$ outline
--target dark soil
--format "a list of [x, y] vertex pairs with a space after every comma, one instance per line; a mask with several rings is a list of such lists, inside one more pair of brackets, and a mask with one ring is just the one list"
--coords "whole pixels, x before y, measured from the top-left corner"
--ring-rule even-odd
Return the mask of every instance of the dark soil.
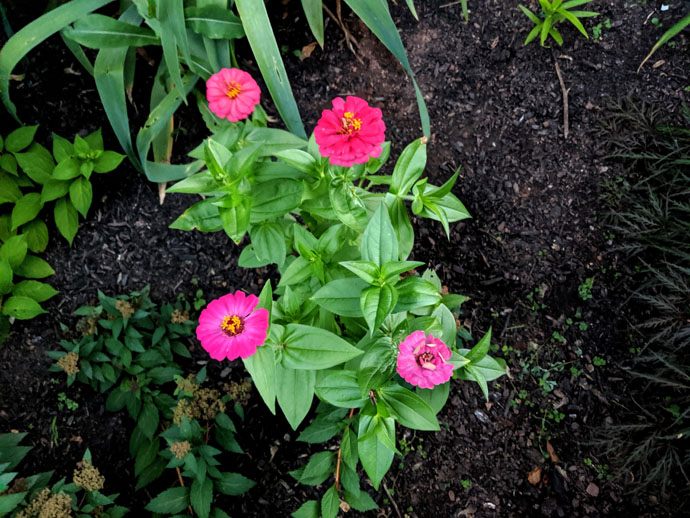
[[[453, 517], [596, 516], [681, 516], [674, 495], [631, 493], [624, 479], [607, 481], [605, 466], [616, 460], [597, 457], [596, 433], [630, 403], [628, 380], [618, 366], [629, 360], [628, 320], [625, 258], [619, 257], [602, 221], [609, 207], [602, 198], [604, 181], [620, 174], [620, 166], [604, 159], [606, 148], [598, 134], [599, 122], [614, 101], [629, 93], [671, 114], [678, 111], [687, 85], [688, 38], [679, 34], [674, 48], [664, 46], [638, 74], [636, 68], [662, 32], [685, 13], [685, 2], [674, 2], [662, 13], [659, 3], [592, 2], [601, 15], [585, 23], [591, 36], [595, 24], [611, 20], [598, 41], [587, 40], [571, 27], [562, 27], [564, 46], [552, 49], [522, 45], [530, 24], [517, 8], [489, 0], [470, 0], [470, 24], [463, 23], [459, 6], [431, 0], [418, 3], [419, 22], [401, 5], [393, 12], [433, 121], [427, 176], [438, 185], [461, 167], [456, 192], [474, 218], [451, 226], [450, 240], [434, 222], [415, 220], [417, 245], [412, 255], [435, 269], [451, 291], [472, 297], [463, 308], [463, 323], [477, 338], [492, 326], [499, 356], [505, 356], [511, 373], [491, 385], [489, 403], [474, 384], [454, 381], [450, 401], [439, 417], [443, 425], [440, 433], [402, 433], [411, 450], [396, 462], [384, 482], [390, 493], [374, 496], [383, 509], [365, 516]], [[0, 357], [0, 433], [13, 429], [30, 432], [25, 442], [35, 447], [22, 468], [27, 473], [51, 469], [67, 477], [88, 446], [106, 478], [108, 491], [122, 493], [118, 503], [140, 509], [149, 497], [132, 491], [133, 463], [122, 456], [132, 426], [127, 415], [106, 412], [103, 397], [78, 384], [67, 389], [63, 377], [47, 372], [51, 362], [44, 354], [61, 338], [59, 323], [74, 325], [73, 310], [95, 298], [97, 288], [108, 294], [127, 293], [151, 284], [153, 300], [164, 301], [202, 289], [208, 300], [239, 288], [258, 293], [268, 271], [248, 271], [235, 267], [239, 249], [223, 234], [188, 233], [167, 228], [194, 198], [169, 194], [159, 206], [157, 188], [125, 163], [118, 171], [97, 179], [93, 207], [71, 248], [53, 232], [46, 258], [58, 273], [49, 280], [61, 293], [45, 305], [50, 313], [27, 323], [16, 322]], [[355, 56], [349, 51], [339, 28], [329, 19], [325, 47], [301, 62], [291, 52], [313, 42], [295, 0], [272, 6], [279, 43], [287, 46], [286, 65], [308, 132], [335, 95], [355, 94], [382, 108], [394, 157], [421, 132], [412, 86], [393, 57], [346, 8], [343, 21], [360, 44]], [[247, 517], [286, 516], [307, 499], [320, 496], [319, 489], [298, 485], [286, 472], [300, 466], [315, 449], [299, 442], [282, 417], [274, 418], [254, 393], [237, 437], [247, 454], [235, 457], [235, 470], [257, 481], [255, 489], [228, 502], [227, 513]], [[91, 80], [56, 37], [29, 54], [23, 81], [13, 82], [11, 94], [25, 123], [41, 123], [37, 139], [47, 144], [51, 130], [66, 137], [103, 127], [107, 147], [117, 149]], [[177, 116], [176, 160], [207, 135], [192, 106]], [[209, 363], [209, 379], [218, 383], [246, 376], [240, 363]], [[558, 62], [568, 94], [570, 135], [563, 136], [563, 101], [554, 63]], [[131, 115], [141, 125], [148, 104], [142, 87]], [[76, 411], [57, 411], [59, 391], [80, 403]], [[139, 57], [137, 74], [144, 86], [156, 70]], [[595, 278], [590, 299], [584, 301], [578, 291], [587, 278]], [[50, 424], [55, 415], [59, 438], [53, 445]], [[205, 365], [207, 356], [196, 350], [195, 364]], [[9, 19], [15, 30], [29, 19], [14, 18]], [[3, 135], [13, 128], [3, 115]], [[665, 29], [652, 25], [651, 17], [659, 17]]]

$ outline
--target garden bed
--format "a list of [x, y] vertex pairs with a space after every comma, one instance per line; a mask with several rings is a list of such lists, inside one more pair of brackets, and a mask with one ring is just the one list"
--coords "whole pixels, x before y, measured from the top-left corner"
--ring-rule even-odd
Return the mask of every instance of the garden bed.
[[[521, 12], [492, 1], [470, 1], [470, 20], [464, 25], [458, 5], [418, 1], [419, 23], [401, 5], [393, 12], [433, 121], [427, 170], [431, 182], [441, 184], [460, 166], [460, 178], [454, 191], [474, 217], [452, 225], [449, 240], [438, 223], [413, 218], [417, 242], [411, 258], [433, 267], [452, 291], [472, 298], [462, 306], [461, 324], [477, 339], [492, 326], [497, 356], [505, 356], [510, 374], [491, 385], [488, 403], [475, 384], [453, 381], [449, 403], [439, 416], [441, 431], [403, 435], [405, 457], [397, 457], [377, 500], [386, 516], [432, 517], [589, 516], [663, 516], [670, 503], [660, 495], [627, 494], [626, 480], [607, 480], [609, 459], [600, 457], [592, 441], [603, 424], [615, 421], [620, 407], [627, 406], [627, 377], [618, 367], [630, 358], [628, 339], [626, 265], [602, 221], [609, 207], [601, 197], [604, 180], [619, 177], [622, 166], [604, 158], [608, 150], [599, 135], [600, 123], [614, 102], [629, 94], [671, 114], [678, 112], [687, 84], [687, 38], [677, 37], [675, 48], [663, 47], [639, 73], [635, 70], [662, 31], [650, 22], [652, 16], [667, 26], [682, 15], [682, 1], [660, 14], [657, 4], [594, 3], [601, 16], [587, 21], [589, 32], [600, 22], [597, 41], [585, 39], [573, 28], [563, 30], [564, 46], [550, 49], [523, 44], [528, 24]], [[88, 445], [110, 491], [122, 493], [117, 503], [138, 509], [151, 497], [133, 490], [132, 464], [125, 456], [132, 424], [125, 416], [105, 411], [104, 398], [79, 383], [66, 388], [64, 376], [47, 372], [52, 362], [45, 354], [64, 336], [59, 323], [74, 327], [74, 309], [96, 299], [97, 289], [114, 296], [150, 286], [153, 301], [174, 301], [180, 293], [192, 299], [200, 289], [207, 301], [239, 288], [255, 294], [275, 272], [270, 268], [247, 270], [235, 267], [240, 250], [222, 233], [204, 234], [167, 228], [193, 201], [193, 196], [168, 194], [161, 206], [157, 188], [125, 162], [117, 171], [95, 182], [94, 203], [71, 248], [53, 232], [46, 259], [57, 272], [49, 281], [61, 293], [45, 305], [49, 313], [26, 323], [16, 322], [0, 356], [0, 431], [29, 431], [26, 443], [35, 447], [22, 468], [28, 473], [53, 469], [61, 476], [68, 476]], [[286, 65], [308, 132], [335, 95], [356, 94], [382, 109], [394, 158], [421, 133], [413, 88], [395, 59], [354, 16], [345, 15], [345, 23], [360, 44], [354, 55], [344, 44], [342, 32], [333, 22], [326, 25], [326, 50], [317, 49], [301, 62], [294, 53], [313, 41], [294, 1], [273, 6], [278, 43], [284, 45]], [[300, 466], [312, 451], [280, 416], [274, 418], [254, 391], [238, 428], [238, 440], [246, 452], [232, 469], [258, 482], [250, 492], [230, 500], [224, 509], [232, 516], [286, 516], [312, 495], [312, 488], [298, 484], [287, 472]], [[12, 95], [24, 123], [41, 124], [37, 139], [47, 144], [50, 130], [67, 137], [103, 126], [107, 149], [117, 149], [90, 79], [56, 37], [31, 52], [23, 81], [13, 82]], [[185, 161], [184, 154], [206, 136], [205, 127], [193, 108], [178, 113], [174, 161]], [[247, 376], [240, 362], [214, 362], [190, 340], [195, 365], [207, 365], [209, 380], [218, 385]], [[568, 95], [569, 135], [563, 136], [563, 98], [555, 64], [559, 66]], [[59, 392], [78, 402], [78, 408], [57, 410]], [[151, 78], [155, 70], [140, 56], [137, 73]], [[3, 128], [11, 128], [8, 115], [3, 114]], [[252, 72], [253, 63], [240, 63]]]

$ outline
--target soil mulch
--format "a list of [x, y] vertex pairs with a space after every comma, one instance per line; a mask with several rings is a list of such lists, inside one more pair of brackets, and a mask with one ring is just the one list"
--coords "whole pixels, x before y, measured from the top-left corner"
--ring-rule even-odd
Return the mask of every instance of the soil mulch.
[[[469, 25], [463, 22], [459, 6], [432, 0], [418, 3], [418, 23], [401, 4], [393, 12], [432, 118], [428, 175], [438, 185], [461, 167], [456, 192], [474, 219], [452, 225], [449, 240], [436, 222], [414, 219], [417, 243], [412, 256], [434, 268], [451, 291], [471, 296], [460, 318], [476, 339], [492, 326], [499, 356], [505, 356], [511, 373], [491, 384], [488, 403], [474, 384], [454, 381], [449, 402], [439, 416], [443, 428], [438, 433], [400, 432], [408, 447], [384, 481], [388, 490], [375, 497], [383, 508], [365, 516], [453, 517], [596, 516], [678, 516], [673, 495], [631, 493], [624, 479], [607, 481], [605, 466], [615, 460], [599, 458], [592, 441], [603, 424], [615, 421], [630, 389], [619, 365], [629, 360], [626, 277], [629, 270], [602, 221], [609, 207], [602, 198], [604, 181], [620, 174], [620, 166], [605, 159], [606, 149], [597, 131], [611, 104], [626, 94], [648, 101], [671, 114], [678, 111], [687, 85], [687, 37], [679, 35], [673, 48], [664, 46], [638, 74], [636, 68], [663, 31], [684, 14], [684, 2], [674, 2], [662, 13], [658, 3], [592, 2], [600, 17], [587, 20], [588, 31], [602, 22], [602, 33], [596, 41], [584, 39], [574, 28], [563, 26], [563, 47], [522, 46], [529, 23], [517, 8], [502, 2], [472, 0]], [[257, 293], [272, 270], [248, 271], [235, 267], [239, 250], [225, 235], [172, 230], [167, 227], [195, 198], [171, 194], [159, 206], [157, 188], [125, 163], [117, 172], [96, 178], [93, 207], [71, 248], [53, 232], [46, 258], [57, 272], [49, 281], [62, 293], [46, 304], [49, 313], [26, 323], [16, 321], [7, 344], [0, 351], [0, 433], [13, 429], [30, 432], [25, 442], [35, 447], [23, 467], [25, 474], [54, 468], [59, 476], [68, 476], [87, 445], [106, 478], [108, 492], [121, 492], [118, 503], [137, 509], [148, 501], [147, 494], [132, 492], [133, 463], [124, 457], [132, 424], [127, 415], [106, 412], [103, 397], [80, 385], [67, 388], [63, 377], [46, 372], [51, 363], [43, 352], [57, 348], [61, 323], [74, 325], [73, 310], [95, 299], [97, 288], [110, 295], [132, 292], [150, 284], [154, 301], [173, 301], [181, 292], [191, 298], [201, 288], [207, 301], [237, 288]], [[349, 51], [339, 28], [328, 19], [325, 47], [301, 62], [293, 53], [312, 42], [297, 1], [270, 6], [289, 74], [308, 132], [335, 95], [359, 95], [382, 108], [393, 150], [388, 171], [404, 146], [421, 134], [413, 89], [397, 62], [359, 20], [347, 12], [344, 21], [359, 43], [356, 56]], [[234, 470], [258, 481], [249, 494], [233, 498], [225, 509], [230, 515], [249, 517], [285, 516], [320, 490], [297, 484], [286, 472], [301, 466], [315, 449], [297, 439], [281, 415], [274, 419], [254, 392], [237, 436], [247, 455], [236, 456]], [[11, 93], [24, 123], [41, 123], [37, 139], [47, 144], [51, 130], [66, 137], [103, 127], [107, 148], [118, 149], [90, 79], [56, 37], [28, 55], [23, 82], [13, 82]], [[178, 114], [175, 148], [177, 162], [207, 134], [191, 106]], [[208, 363], [209, 379], [218, 383], [247, 376], [240, 363]], [[558, 62], [568, 94], [570, 135], [563, 137], [563, 100], [554, 62]], [[63, 391], [80, 405], [75, 411], [57, 411], [57, 394]], [[131, 117], [141, 125], [148, 105], [143, 88]], [[145, 85], [156, 71], [139, 56], [136, 73]], [[9, 9], [9, 19], [15, 30], [32, 18]], [[592, 299], [582, 300], [581, 284], [593, 277]], [[198, 346], [193, 354], [197, 368], [208, 361]], [[55, 415], [59, 435], [55, 446], [50, 426]], [[13, 127], [6, 115], [2, 116], [4, 135]], [[652, 16], [660, 19], [664, 30], [650, 23]], [[255, 73], [253, 62], [241, 65]]]

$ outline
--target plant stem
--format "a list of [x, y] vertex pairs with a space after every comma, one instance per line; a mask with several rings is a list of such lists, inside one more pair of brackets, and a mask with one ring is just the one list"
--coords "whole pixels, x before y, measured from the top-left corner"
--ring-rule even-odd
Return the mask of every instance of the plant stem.
[[[337, 459], [335, 478], [335, 483], [337, 493], [340, 491], [340, 470], [342, 458], [342, 440], [338, 450]], [[348, 416], [348, 420], [352, 418], [354, 413], [355, 408], [352, 408]]]

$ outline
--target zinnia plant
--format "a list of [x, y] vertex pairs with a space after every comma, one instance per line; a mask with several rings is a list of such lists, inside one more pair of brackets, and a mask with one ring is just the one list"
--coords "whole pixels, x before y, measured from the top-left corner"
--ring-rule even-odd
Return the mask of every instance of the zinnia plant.
[[238, 264], [246, 268], [275, 264], [281, 277], [275, 287], [268, 281], [258, 298], [237, 292], [212, 302], [201, 316], [197, 335], [214, 360], [241, 357], [267, 407], [275, 414], [278, 405], [294, 430], [299, 428], [311, 409], [315, 395], [321, 402], [311, 423], [300, 432], [299, 440], [313, 442], [339, 440], [339, 452], [327, 451], [315, 454], [306, 466], [290, 473], [305, 484], [330, 483], [320, 502], [307, 501], [301, 514], [335, 518], [341, 499], [360, 512], [377, 507], [369, 494], [360, 488], [357, 473], [360, 463], [377, 490], [396, 453], [396, 425], [422, 430], [439, 430], [437, 415], [448, 398], [452, 377], [476, 381], [488, 398], [487, 381], [503, 375], [506, 366], [488, 355], [490, 331], [469, 351], [458, 344], [455, 314], [467, 297], [448, 293], [433, 270], [415, 272], [425, 264], [412, 258], [415, 237], [409, 214], [440, 221], [447, 233], [452, 222], [469, 217], [467, 210], [451, 191], [458, 174], [439, 187], [422, 178], [427, 156], [427, 139], [423, 137], [409, 144], [393, 166], [382, 176], [390, 152], [381, 111], [360, 98], [334, 99], [332, 110], [325, 110], [309, 142], [281, 130], [266, 128], [249, 119], [237, 124], [211, 127], [217, 131], [191, 155], [205, 161], [206, 169], [174, 185], [168, 192], [200, 193], [206, 196], [174, 221], [173, 228], [224, 231], [238, 244], [245, 240]]

